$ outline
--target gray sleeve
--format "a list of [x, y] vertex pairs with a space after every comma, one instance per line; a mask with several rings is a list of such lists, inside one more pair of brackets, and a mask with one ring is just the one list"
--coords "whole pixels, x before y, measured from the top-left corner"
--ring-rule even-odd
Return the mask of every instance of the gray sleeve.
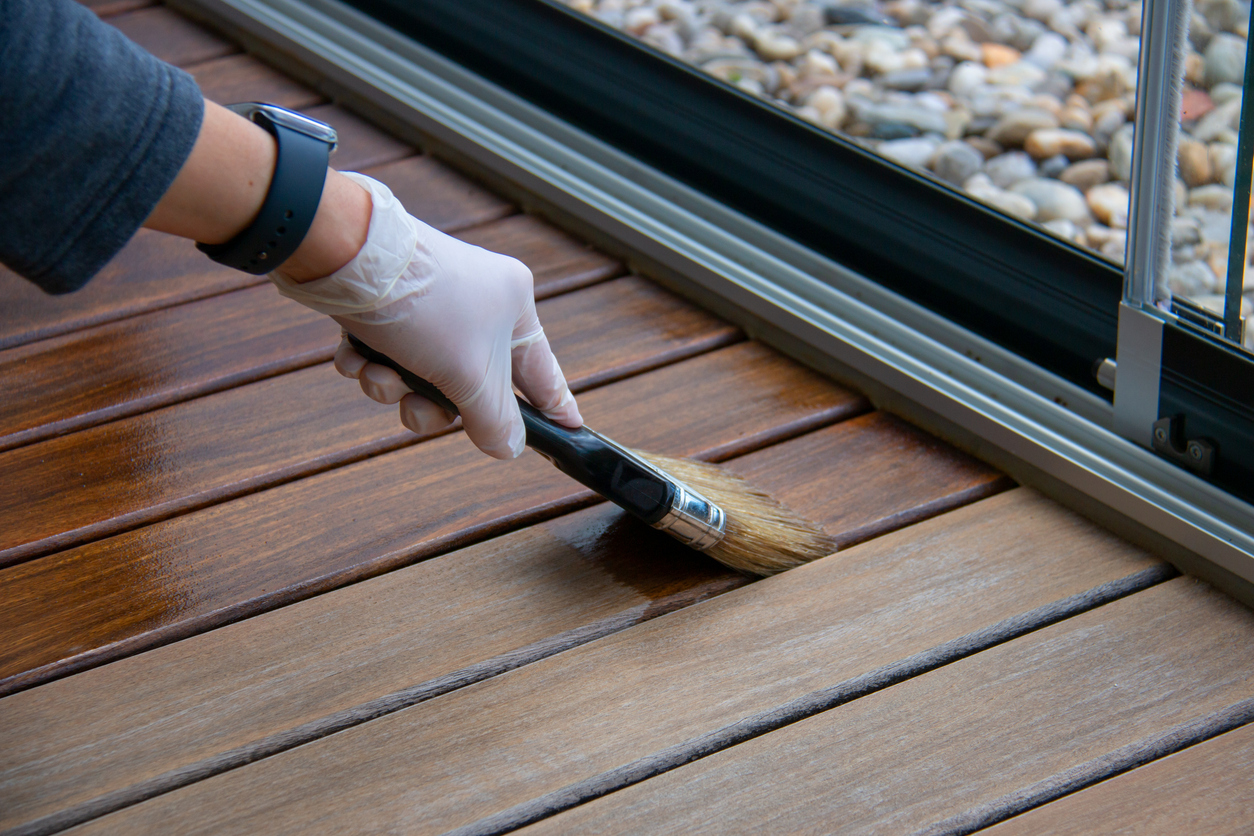
[[0, 261], [52, 294], [79, 289], [129, 240], [159, 201], [192, 149], [203, 117], [203, 99], [192, 77], [150, 55], [73, 0], [0, 0]]

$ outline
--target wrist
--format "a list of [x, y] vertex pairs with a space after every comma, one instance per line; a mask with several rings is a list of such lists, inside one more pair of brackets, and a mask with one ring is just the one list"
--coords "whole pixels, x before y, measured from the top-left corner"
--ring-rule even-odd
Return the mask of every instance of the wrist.
[[350, 262], [358, 253], [366, 242], [372, 211], [371, 196], [364, 188], [338, 172], [328, 168], [321, 199], [312, 224], [300, 246], [276, 271], [295, 283], [302, 283], [330, 275]]

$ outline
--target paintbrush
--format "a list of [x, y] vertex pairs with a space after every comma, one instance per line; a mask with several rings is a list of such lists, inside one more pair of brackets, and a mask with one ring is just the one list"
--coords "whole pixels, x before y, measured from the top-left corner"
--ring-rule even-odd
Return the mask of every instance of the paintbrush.
[[[718, 465], [631, 450], [584, 426], [574, 430], [553, 421], [521, 397], [517, 399], [526, 430], [526, 443], [560, 470], [619, 506], [645, 523], [736, 570], [757, 575], [769, 575], [830, 554], [838, 547], [821, 529]], [[410, 389], [456, 416], [458, 408], [435, 386], [349, 334], [350, 343], [365, 359], [394, 369]]]

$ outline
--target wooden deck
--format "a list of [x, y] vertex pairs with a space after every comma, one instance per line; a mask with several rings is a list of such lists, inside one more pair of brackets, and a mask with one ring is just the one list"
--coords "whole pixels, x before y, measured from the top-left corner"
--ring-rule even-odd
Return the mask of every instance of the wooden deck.
[[627, 519], [531, 453], [509, 464], [484, 458], [458, 432], [418, 439], [329, 367], [339, 331], [329, 320], [277, 296], [266, 282], [212, 264], [187, 242], [144, 231], [81, 293], [50, 299], [8, 272], [0, 275], [0, 382], [0, 833], [528, 832], [598, 833], [745, 832], [1245, 832], [1254, 787], [1254, 617], [1242, 606], [789, 359], [361, 120], [167, 9], [138, 0], [96, 0], [97, 13], [163, 58], [188, 68], [214, 100], [276, 100], [336, 124], [343, 142], [333, 164], [382, 178], [416, 215], [471, 242], [519, 256], [534, 270], [541, 318], [591, 425], [632, 446], [719, 461], [822, 524], [842, 546], [831, 558], [754, 583]]

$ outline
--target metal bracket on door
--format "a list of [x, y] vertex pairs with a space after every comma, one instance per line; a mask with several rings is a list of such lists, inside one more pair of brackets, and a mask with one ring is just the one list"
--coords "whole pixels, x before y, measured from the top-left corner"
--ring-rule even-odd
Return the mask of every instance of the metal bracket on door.
[[1216, 451], [1214, 443], [1205, 439], [1186, 439], [1184, 432], [1185, 416], [1181, 414], [1162, 418], [1153, 423], [1152, 434], [1152, 445], [1154, 450], [1192, 471], [1200, 475], [1209, 476], [1213, 468]]

